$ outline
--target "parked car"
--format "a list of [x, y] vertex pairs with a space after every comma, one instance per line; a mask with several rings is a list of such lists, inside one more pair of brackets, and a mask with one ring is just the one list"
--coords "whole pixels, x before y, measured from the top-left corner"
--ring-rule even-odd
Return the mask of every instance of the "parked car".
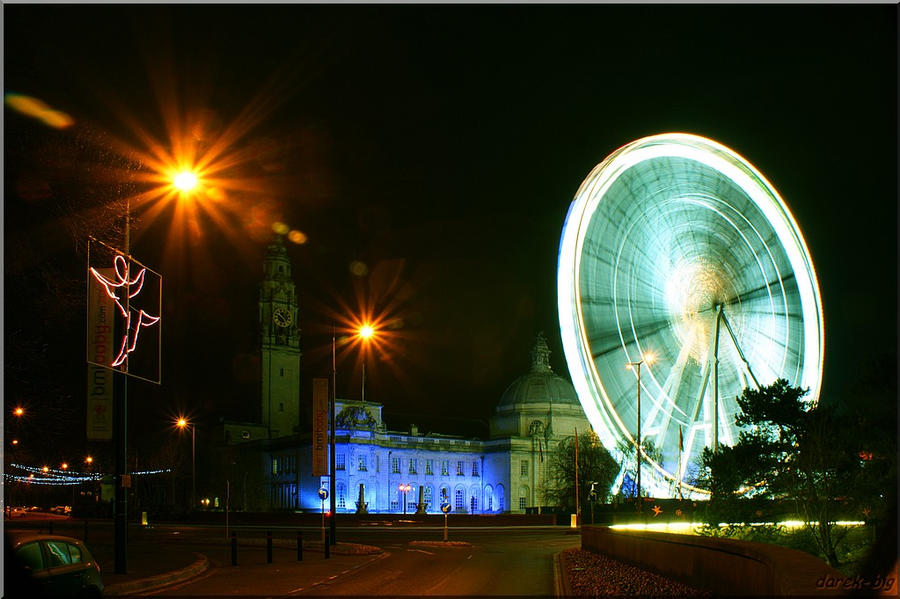
[[4, 582], [6, 597], [55, 597], [100, 598], [104, 590], [99, 564], [82, 541], [71, 537], [35, 533], [30, 531], [6, 531], [5, 570]]

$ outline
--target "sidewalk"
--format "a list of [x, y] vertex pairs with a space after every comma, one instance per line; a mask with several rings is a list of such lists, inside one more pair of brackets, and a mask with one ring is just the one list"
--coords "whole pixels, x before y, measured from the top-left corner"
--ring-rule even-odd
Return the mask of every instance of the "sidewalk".
[[104, 595], [113, 596], [137, 593], [187, 580], [204, 572], [210, 567], [207, 556], [173, 544], [157, 545], [129, 544], [127, 555], [125, 574], [115, 574], [115, 554], [112, 546], [104, 544], [95, 544], [90, 548], [100, 565], [105, 588]]

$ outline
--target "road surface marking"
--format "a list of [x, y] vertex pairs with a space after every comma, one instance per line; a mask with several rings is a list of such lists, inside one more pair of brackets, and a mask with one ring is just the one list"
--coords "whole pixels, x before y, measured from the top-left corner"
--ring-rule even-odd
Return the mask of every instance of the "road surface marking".
[[472, 558], [472, 554], [470, 554], [467, 558], [467, 560], [470, 560]]
[[432, 552], [427, 551], [419, 549], [407, 549], [407, 551], [413, 551], [423, 553], [423, 554], [434, 555], [434, 553]]

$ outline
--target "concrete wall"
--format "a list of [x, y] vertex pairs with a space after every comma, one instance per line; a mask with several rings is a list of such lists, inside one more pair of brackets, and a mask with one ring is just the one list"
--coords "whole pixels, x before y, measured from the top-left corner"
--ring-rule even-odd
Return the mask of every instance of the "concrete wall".
[[771, 545], [734, 540], [645, 531], [623, 531], [597, 526], [585, 526], [582, 530], [582, 548], [633, 564], [718, 595], [755, 595], [776, 596], [829, 594], [816, 587], [816, 582], [824, 576], [841, 577], [842, 574], [822, 561], [806, 553]]

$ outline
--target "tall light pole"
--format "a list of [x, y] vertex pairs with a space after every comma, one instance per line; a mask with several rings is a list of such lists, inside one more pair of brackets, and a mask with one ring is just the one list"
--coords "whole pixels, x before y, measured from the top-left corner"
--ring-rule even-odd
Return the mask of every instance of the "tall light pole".
[[[375, 334], [375, 330], [371, 324], [365, 323], [358, 329], [358, 337], [364, 341], [362, 342], [368, 342]], [[363, 352], [362, 369], [362, 381], [361, 398], [362, 402], [365, 402], [365, 390], [366, 368], [365, 351]]]
[[196, 458], [195, 433], [195, 425], [191, 424], [184, 418], [179, 418], [176, 424], [180, 429], [184, 430], [185, 428], [189, 428], [191, 432], [192, 452], [192, 482], [191, 505], [192, 512], [196, 506], [196, 463], [195, 456]]
[[335, 332], [333, 324], [332, 331], [332, 378], [331, 393], [329, 397], [329, 470], [330, 474], [329, 479], [330, 503], [329, 503], [331, 514], [329, 529], [329, 537], [328, 542], [332, 545], [336, 544], [336, 495], [335, 491], [336, 487], [335, 479], [336, 471], [335, 440], [335, 429], [336, 417], [335, 413], [336, 391], [336, 358], [335, 356], [336, 344]]
[[636, 458], [637, 466], [636, 481], [637, 491], [638, 511], [640, 514], [642, 510], [641, 487], [642, 441], [641, 436], [641, 366], [645, 363], [649, 365], [655, 361], [655, 355], [651, 353], [644, 353], [641, 360], [627, 363], [626, 367], [629, 369], [635, 369], [637, 374], [637, 424], [636, 428], [637, 446]]

